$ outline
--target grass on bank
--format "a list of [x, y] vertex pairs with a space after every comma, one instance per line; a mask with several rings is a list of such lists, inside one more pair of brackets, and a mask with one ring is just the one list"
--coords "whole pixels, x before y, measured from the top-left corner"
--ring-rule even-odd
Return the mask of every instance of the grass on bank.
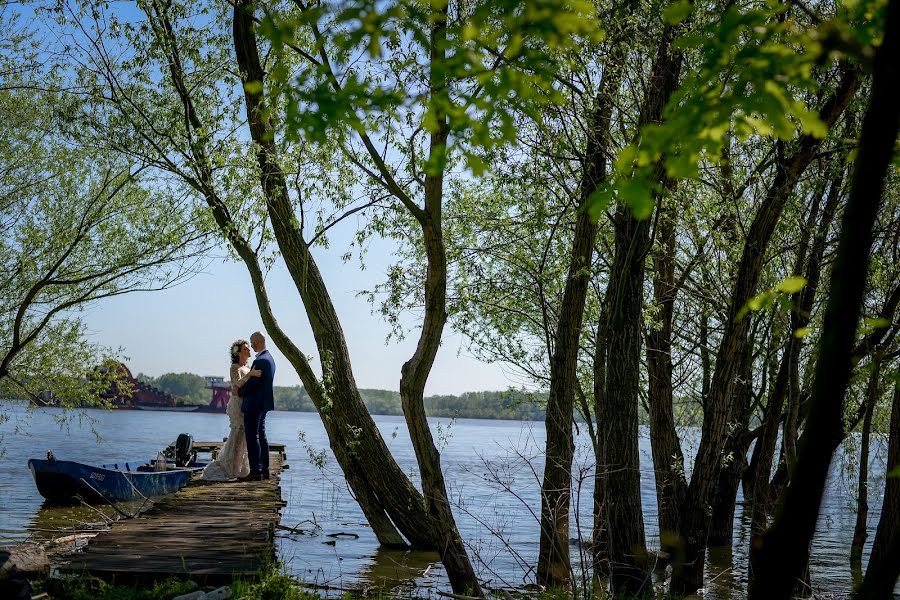
[[[50, 600], [167, 600], [196, 590], [198, 586], [187, 578], [172, 577], [155, 583], [127, 585], [107, 582], [95, 577], [85, 575], [61, 578], [50, 578], [34, 583], [34, 594], [47, 593]], [[235, 579], [230, 584], [233, 599], [260, 600], [318, 600], [319, 596], [299, 588], [296, 580], [284, 574], [277, 564], [260, 572], [258, 579]]]

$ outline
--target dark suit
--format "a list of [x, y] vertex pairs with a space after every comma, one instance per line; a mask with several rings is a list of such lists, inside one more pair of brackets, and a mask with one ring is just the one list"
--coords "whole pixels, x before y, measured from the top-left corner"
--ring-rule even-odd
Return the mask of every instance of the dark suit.
[[269, 449], [265, 429], [265, 419], [267, 411], [274, 410], [274, 397], [273, 382], [275, 370], [275, 364], [271, 355], [266, 349], [256, 355], [251, 368], [260, 370], [262, 374], [258, 377], [251, 377], [243, 387], [239, 389], [239, 394], [242, 398], [241, 408], [244, 414], [244, 422], [249, 465], [251, 475], [268, 474], [269, 468]]

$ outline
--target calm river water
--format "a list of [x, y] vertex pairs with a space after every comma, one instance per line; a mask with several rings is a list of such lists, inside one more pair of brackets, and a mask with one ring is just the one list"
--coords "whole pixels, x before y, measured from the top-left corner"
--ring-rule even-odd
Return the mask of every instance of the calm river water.
[[[286, 444], [289, 467], [282, 476], [282, 492], [287, 505], [282, 514], [282, 525], [299, 528], [297, 533], [279, 531], [278, 552], [290, 572], [308, 582], [343, 588], [417, 587], [420, 592], [448, 588], [443, 570], [433, 554], [380, 550], [327, 447], [327, 438], [316, 413], [272, 412], [266, 421], [270, 440]], [[482, 578], [497, 587], [517, 587], [533, 582], [538, 547], [539, 477], [543, 471], [544, 423], [461, 419], [432, 419], [433, 432], [442, 450], [443, 464], [458, 523]], [[88, 410], [68, 413], [55, 409], [26, 410], [21, 406], [4, 403], [3, 411], [11, 418], [0, 426], [0, 545], [26, 538], [33, 531], [98, 520], [80, 510], [44, 509], [25, 462], [52, 450], [56, 458], [98, 463], [138, 457], [150, 457], [184, 431], [198, 440], [220, 439], [228, 432], [225, 415], [190, 413]], [[814, 588], [839, 597], [850, 592], [849, 549], [854, 525], [853, 492], [842, 467], [848, 461], [836, 460], [813, 547], [812, 578]], [[734, 551], [710, 558], [703, 597], [720, 599], [741, 598], [746, 580], [747, 521], [739, 505], [736, 514]], [[593, 463], [585, 435], [580, 435], [576, 472], [575, 493], [581, 498], [571, 537], [590, 538]], [[401, 467], [417, 479], [414, 457], [402, 417], [376, 416], [376, 421]], [[656, 507], [649, 441], [645, 433], [641, 442], [643, 507], [648, 546], [657, 546]], [[883, 458], [875, 457], [873, 467], [876, 476], [870, 484], [870, 543], [873, 538], [881, 502]], [[582, 549], [573, 544], [573, 563], [580, 563]], [[314, 463], [324, 449], [325, 467]]]

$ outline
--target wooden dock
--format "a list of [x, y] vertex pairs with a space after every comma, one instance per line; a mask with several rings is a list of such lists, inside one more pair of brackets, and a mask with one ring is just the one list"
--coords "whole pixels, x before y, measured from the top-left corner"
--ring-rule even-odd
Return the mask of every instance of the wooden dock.
[[193, 482], [176, 494], [157, 500], [151, 508], [136, 518], [119, 521], [90, 541], [85, 551], [60, 568], [62, 572], [85, 572], [101, 577], [122, 580], [141, 580], [160, 579], [175, 575], [183, 575], [205, 582], [228, 582], [234, 577], [253, 577], [264, 563], [275, 557], [274, 530], [280, 519], [280, 510], [285, 504], [281, 497], [280, 476], [283, 466], [283, 454], [274, 450], [270, 455], [271, 479], [257, 482]]
[[[225, 441], [194, 441], [191, 448], [199, 454], [209, 453], [212, 459], [217, 458], [218, 453], [224, 445]], [[285, 457], [286, 445], [278, 443], [269, 443], [270, 452], [276, 452], [280, 454], [283, 460]], [[167, 450], [174, 451], [174, 442], [168, 446]]]

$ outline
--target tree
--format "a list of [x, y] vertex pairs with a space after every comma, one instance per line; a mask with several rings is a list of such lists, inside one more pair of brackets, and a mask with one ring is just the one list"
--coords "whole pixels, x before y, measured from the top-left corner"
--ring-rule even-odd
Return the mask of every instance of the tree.
[[860, 315], [867, 273], [857, 266], [868, 262], [873, 237], [873, 228], [882, 200], [885, 176], [892, 158], [900, 124], [900, 108], [893, 98], [893, 83], [897, 80], [900, 55], [900, 1], [888, 2], [884, 28], [884, 38], [875, 55], [870, 101], [862, 123], [859, 152], [854, 171], [849, 199], [843, 215], [840, 239], [830, 282], [829, 297], [813, 384], [808, 422], [799, 444], [798, 461], [782, 507], [770, 529], [765, 533], [755, 556], [750, 598], [789, 598], [796, 580], [805, 566], [832, 455], [843, 436], [843, 398], [850, 376], [852, 350]]
[[178, 195], [172, 196], [146, 179], [145, 164], [85, 145], [68, 133], [79, 97], [65, 88], [53, 64], [43, 64], [32, 45], [37, 34], [3, 18], [0, 24], [7, 36], [0, 71], [0, 208], [0, 273], [0, 389], [5, 397], [26, 397], [36, 402], [58, 401], [66, 405], [99, 404], [116, 371], [91, 371], [114, 353], [89, 341], [79, 312], [106, 298], [132, 292], [166, 288], [193, 275], [206, 247], [204, 234]]

